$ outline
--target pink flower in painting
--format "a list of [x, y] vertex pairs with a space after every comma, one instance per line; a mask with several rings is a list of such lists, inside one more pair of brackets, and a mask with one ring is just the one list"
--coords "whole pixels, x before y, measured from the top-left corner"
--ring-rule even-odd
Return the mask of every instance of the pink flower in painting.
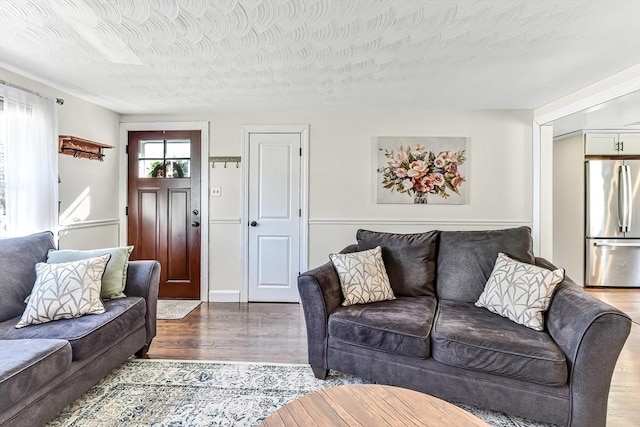
[[410, 153], [415, 157], [420, 157], [425, 151], [425, 146], [423, 145], [416, 145], [416, 146], [412, 148]]
[[461, 174], [458, 172], [456, 172], [454, 177], [451, 180], [451, 185], [455, 188], [457, 188], [461, 183], [465, 181]]
[[426, 173], [428, 169], [428, 165], [425, 161], [421, 160], [418, 160], [411, 163], [410, 168], [407, 172], [407, 176], [411, 177], [412, 178], [417, 178], [421, 177], [426, 174]]
[[401, 166], [403, 162], [407, 161], [408, 159], [408, 154], [404, 151], [403, 151], [401, 146], [401, 150], [400, 150], [393, 155], [392, 159], [389, 163], [389, 165], [395, 168], [397, 168]]
[[428, 175], [423, 177], [416, 181], [414, 185], [414, 189], [419, 192], [426, 193], [427, 193], [432, 190], [434, 186], [434, 182], [432, 178]]
[[446, 168], [446, 172], [453, 174], [455, 174], [457, 171], [457, 165], [455, 164], [449, 164]]
[[428, 176], [433, 180], [434, 184], [435, 185], [440, 187], [445, 185], [445, 177], [440, 173], [435, 173]]
[[459, 160], [458, 153], [448, 151], [444, 153], [444, 158], [447, 162], [452, 163], [458, 163]]
[[402, 167], [395, 169], [395, 175], [399, 178], [406, 178], [407, 176], [407, 170], [404, 168], [400, 168]]

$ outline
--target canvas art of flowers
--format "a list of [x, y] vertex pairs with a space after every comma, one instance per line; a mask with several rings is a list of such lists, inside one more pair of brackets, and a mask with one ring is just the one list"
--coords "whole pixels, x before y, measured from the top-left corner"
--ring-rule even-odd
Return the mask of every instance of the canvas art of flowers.
[[382, 175], [382, 186], [392, 192], [404, 193], [413, 198], [415, 203], [428, 203], [428, 194], [446, 199], [453, 193], [460, 194], [460, 188], [467, 179], [457, 170], [466, 160], [465, 154], [467, 150], [433, 152], [426, 149], [424, 145], [415, 145], [399, 146], [398, 149], [384, 150], [384, 155], [387, 160], [385, 165], [376, 171]]

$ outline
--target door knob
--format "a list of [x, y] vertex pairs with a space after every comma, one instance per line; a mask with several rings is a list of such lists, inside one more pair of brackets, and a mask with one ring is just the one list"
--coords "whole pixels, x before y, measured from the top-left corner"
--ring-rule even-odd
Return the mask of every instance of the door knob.
[[259, 224], [255, 221], [251, 221], [250, 224], [251, 227], [255, 227]]
[[191, 225], [193, 227], [198, 227], [200, 226], [200, 222], [196, 221], [193, 221]]

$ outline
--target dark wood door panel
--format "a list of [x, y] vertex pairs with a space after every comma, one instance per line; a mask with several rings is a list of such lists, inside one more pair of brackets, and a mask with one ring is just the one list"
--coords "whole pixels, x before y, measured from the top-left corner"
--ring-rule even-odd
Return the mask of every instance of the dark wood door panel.
[[168, 281], [180, 280], [189, 280], [190, 270], [189, 266], [190, 248], [188, 237], [191, 226], [189, 221], [190, 217], [189, 212], [190, 203], [188, 189], [169, 189], [168, 196], [169, 197], [168, 242], [167, 248], [168, 254]]
[[154, 189], [139, 189], [138, 194], [138, 198], [139, 202], [138, 207], [139, 212], [138, 219], [137, 236], [129, 241], [134, 244], [134, 251], [132, 254], [133, 259], [157, 259], [159, 251], [158, 249], [159, 237], [159, 220], [158, 215], [159, 211], [158, 202], [158, 188]]

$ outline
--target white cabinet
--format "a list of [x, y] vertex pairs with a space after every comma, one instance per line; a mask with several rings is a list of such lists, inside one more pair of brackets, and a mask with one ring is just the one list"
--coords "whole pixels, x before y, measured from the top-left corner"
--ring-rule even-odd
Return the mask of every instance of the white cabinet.
[[618, 155], [618, 134], [602, 134], [587, 134], [585, 137], [585, 154], [590, 155]]
[[626, 133], [624, 134], [619, 134], [619, 140], [620, 154], [631, 155], [640, 155], [640, 133]]
[[585, 135], [585, 155], [640, 155], [640, 133], [595, 133]]

